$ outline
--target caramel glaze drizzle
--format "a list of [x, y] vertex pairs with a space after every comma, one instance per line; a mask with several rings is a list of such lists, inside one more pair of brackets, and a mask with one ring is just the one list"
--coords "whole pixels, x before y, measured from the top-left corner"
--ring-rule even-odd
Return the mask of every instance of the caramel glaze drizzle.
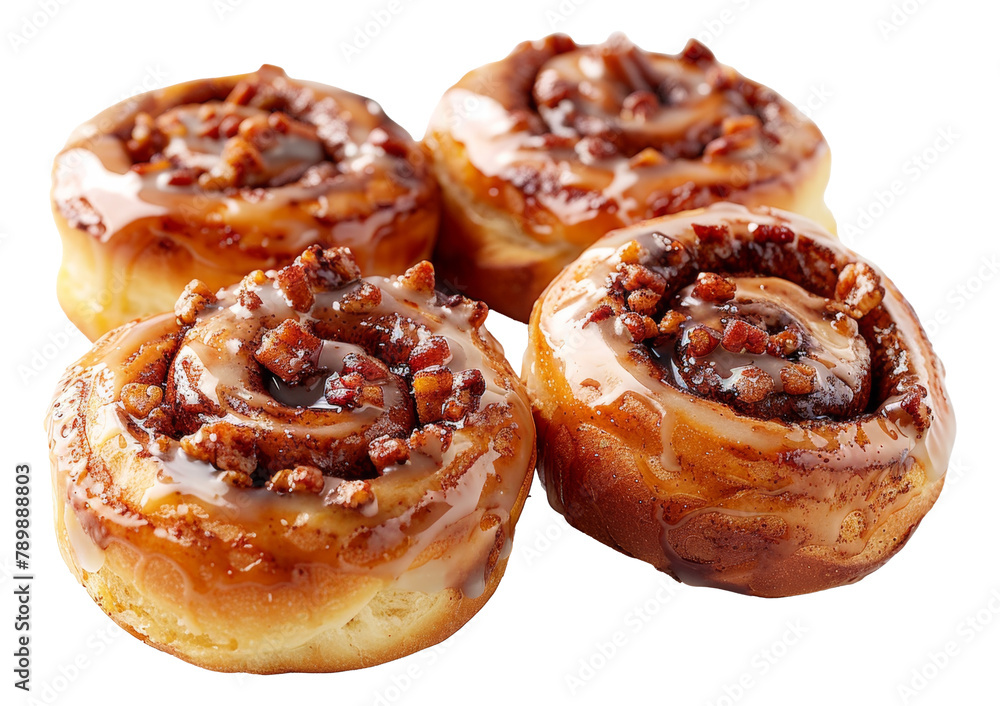
[[[653, 502], [648, 503], [650, 519], [661, 526], [662, 567], [688, 584], [727, 585], [734, 576], [767, 575], [767, 566], [808, 546], [834, 547], [846, 557], [861, 553], [886, 517], [905, 506], [916, 489], [943, 476], [954, 437], [954, 418], [942, 382], [944, 373], [909, 305], [883, 275], [805, 219], [774, 210], [718, 204], [707, 209], [625, 229], [602, 239], [562, 276], [570, 282], [546, 297], [541, 309], [541, 333], [555, 365], [564, 369], [574, 411], [637, 449], [657, 448], [655, 440], [614, 425], [636, 402], [651, 409], [660, 431], [659, 452], [635, 455]], [[579, 480], [571, 462], [548, 457], [543, 450], [539, 466], [557, 506]], [[713, 547], [714, 536], [728, 543], [733, 531], [746, 534], [741, 550]], [[539, 394], [535, 376], [546, 369], [536, 360], [527, 373], [529, 392]]]
[[[423, 261], [398, 278], [362, 277], [348, 250], [312, 247], [280, 272], [252, 272], [238, 285], [213, 293], [196, 279], [178, 300], [175, 312], [128, 324], [107, 334], [64, 377], [50, 412], [49, 426], [56, 484], [87, 538], [101, 550], [118, 541], [145, 555], [224, 568], [227, 577], [220, 586], [206, 569], [184, 568], [194, 599], [237, 584], [282, 582], [318, 566], [395, 582], [398, 586], [431, 592], [456, 586], [472, 597], [482, 591], [496, 563], [509, 548], [514, 505], [530, 478], [534, 439], [526, 398], [495, 340], [482, 327], [487, 311], [483, 303], [437, 293], [432, 265]], [[77, 548], [78, 560], [93, 548]]]

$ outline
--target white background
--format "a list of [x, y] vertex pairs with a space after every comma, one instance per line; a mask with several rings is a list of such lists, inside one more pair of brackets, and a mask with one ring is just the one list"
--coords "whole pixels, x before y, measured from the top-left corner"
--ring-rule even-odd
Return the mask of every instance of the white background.
[[[373, 11], [385, 18], [389, 0], [302, 4], [235, 0], [166, 3], [6, 0], [1, 11], [0, 253], [7, 296], [3, 319], [0, 473], [0, 616], [0, 703], [85, 703], [106, 699], [136, 703], [344, 704], [451, 703], [780, 704], [998, 703], [993, 678], [1000, 652], [999, 479], [995, 459], [998, 256], [994, 203], [997, 198], [997, 4], [967, 1], [857, 0], [823, 4], [781, 0], [634, 3], [623, 0], [506, 0], [496, 3], [401, 0], [384, 28], [371, 24]], [[885, 567], [854, 586], [789, 599], [763, 600], [678, 584], [568, 528], [535, 487], [522, 518], [505, 580], [482, 612], [442, 646], [353, 674], [260, 676], [214, 674], [140, 644], [105, 617], [63, 566], [54, 542], [43, 415], [60, 371], [89, 347], [58, 309], [54, 293], [60, 243], [48, 211], [50, 162], [72, 128], [104, 107], [141, 90], [195, 78], [251, 71], [264, 62], [282, 65], [292, 77], [321, 81], [370, 96], [418, 138], [440, 94], [467, 70], [505, 55], [516, 43], [554, 30], [566, 31], [582, 42], [597, 42], [619, 29], [645, 49], [677, 53], [690, 35], [705, 39], [721, 60], [776, 89], [815, 118], [833, 147], [833, 175], [827, 198], [848, 244], [886, 269], [918, 311], [948, 369], [948, 385], [959, 415], [959, 435], [944, 494], [905, 549]], [[26, 461], [33, 471], [33, 692], [25, 696], [13, 684], [13, 470]], [[524, 327], [492, 314], [489, 323], [518, 368], [525, 341]]]

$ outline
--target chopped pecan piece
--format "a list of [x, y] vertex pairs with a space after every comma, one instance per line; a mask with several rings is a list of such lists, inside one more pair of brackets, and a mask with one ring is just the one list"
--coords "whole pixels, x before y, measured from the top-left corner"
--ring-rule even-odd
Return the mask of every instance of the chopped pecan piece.
[[340, 307], [342, 311], [353, 314], [368, 314], [380, 305], [382, 298], [382, 292], [380, 288], [364, 280], [358, 288], [344, 295], [340, 302]]
[[723, 333], [722, 345], [728, 352], [739, 353], [745, 351], [752, 354], [760, 354], [766, 351], [769, 339], [766, 332], [740, 319], [736, 319], [728, 322]]
[[753, 232], [753, 237], [756, 242], [770, 242], [782, 244], [788, 243], [794, 240], [796, 234], [790, 228], [781, 225], [757, 224]]
[[308, 312], [316, 301], [304, 268], [301, 264], [296, 262], [279, 270], [276, 276], [276, 280], [290, 306], [297, 312]]
[[180, 445], [183, 451], [193, 458], [209, 463], [221, 470], [249, 476], [253, 473], [257, 465], [257, 452], [256, 441], [253, 431], [249, 428], [221, 421], [203, 425], [194, 433], [181, 438]]
[[704, 243], [721, 243], [726, 241], [730, 236], [730, 232], [728, 226], [723, 224], [717, 225], [705, 225], [694, 223], [691, 227], [699, 240]]
[[763, 400], [774, 391], [774, 381], [770, 374], [756, 366], [749, 366], [741, 370], [733, 384], [737, 394], [742, 401], [753, 404]]
[[639, 343], [649, 338], [656, 336], [659, 332], [657, 324], [651, 317], [632, 312], [627, 312], [619, 316], [619, 320], [624, 328], [628, 333], [632, 342]]
[[785, 392], [791, 395], [806, 395], [812, 393], [815, 389], [817, 378], [817, 371], [813, 367], [803, 364], [794, 363], [784, 367], [780, 371], [780, 378]]
[[360, 278], [360, 270], [353, 255], [349, 249], [344, 247], [328, 248], [324, 250], [321, 246], [315, 244], [310, 246], [294, 261], [302, 266], [314, 289], [327, 291], [341, 287], [350, 282]]
[[279, 493], [319, 494], [324, 489], [324, 477], [322, 472], [319, 468], [309, 465], [301, 465], [291, 469], [282, 469], [272, 475], [265, 485], [268, 490]]
[[629, 294], [627, 301], [629, 308], [634, 312], [645, 315], [652, 315], [661, 300], [661, 296], [651, 289], [645, 288], [633, 291]]
[[774, 357], [787, 357], [794, 353], [802, 344], [802, 338], [800, 333], [796, 329], [788, 328], [777, 334], [770, 336], [767, 348], [767, 352]]
[[387, 378], [389, 374], [388, 368], [379, 360], [371, 356], [352, 352], [347, 354], [344, 358], [343, 367], [343, 374], [359, 373], [365, 381], [372, 381], [381, 380]]
[[429, 262], [425, 261], [421, 261], [407, 270], [398, 280], [402, 285], [419, 293], [428, 294], [433, 294], [435, 287], [435, 273], [433, 265]]
[[451, 351], [447, 339], [441, 336], [433, 336], [420, 341], [412, 350], [408, 359], [408, 365], [413, 372], [436, 366], [445, 365], [451, 358]]
[[706, 302], [723, 303], [732, 299], [736, 292], [736, 285], [732, 280], [711, 272], [702, 272], [698, 274], [697, 281], [692, 290], [694, 296]]
[[884, 293], [879, 276], [871, 266], [865, 263], [850, 263], [839, 273], [836, 289], [836, 299], [848, 307], [846, 313], [854, 319], [860, 319], [881, 303]]
[[649, 91], [643, 90], [638, 90], [628, 95], [622, 103], [621, 116], [627, 119], [633, 119], [637, 121], [644, 122], [658, 110], [660, 104], [656, 95]]
[[163, 390], [159, 386], [136, 383], [128, 383], [121, 388], [121, 399], [126, 412], [133, 417], [139, 419], [144, 419], [160, 404], [163, 398]]
[[434, 366], [415, 373], [413, 379], [413, 391], [417, 409], [418, 418], [422, 424], [426, 424], [438, 421], [442, 419], [444, 401], [449, 397], [452, 391], [453, 374], [447, 367]]
[[207, 306], [216, 302], [216, 296], [205, 283], [195, 278], [185, 288], [175, 304], [174, 309], [175, 316], [183, 324], [193, 324], [200, 312]]
[[355, 510], [359, 509], [369, 504], [375, 500], [375, 497], [369, 482], [365, 480], [346, 480], [338, 485], [335, 492], [328, 502], [331, 504], [341, 505]]
[[311, 333], [295, 320], [286, 319], [276, 328], [265, 333], [261, 343], [254, 355], [257, 361], [289, 385], [297, 385], [320, 372], [317, 366], [323, 341]]
[[481, 398], [485, 391], [486, 387], [485, 379], [480, 371], [476, 369], [466, 369], [454, 375], [453, 384], [453, 393], [443, 402], [442, 413], [443, 419], [450, 422], [456, 422], [475, 412], [478, 408]]
[[623, 263], [616, 268], [621, 274], [621, 284], [627, 291], [633, 291], [644, 288], [650, 289], [660, 296], [666, 291], [667, 280], [661, 275], [647, 266]]
[[660, 334], [671, 336], [676, 335], [679, 331], [682, 324], [687, 320], [686, 316], [674, 310], [669, 310], [662, 318], [658, 326]]
[[698, 326], [692, 328], [687, 331], [686, 340], [686, 354], [695, 357], [703, 357], [709, 355], [719, 344], [719, 336], [717, 332], [712, 329], [702, 326]]
[[388, 466], [403, 464], [409, 459], [410, 451], [406, 441], [388, 436], [381, 436], [371, 441], [368, 446], [368, 454], [377, 472], [381, 475]]

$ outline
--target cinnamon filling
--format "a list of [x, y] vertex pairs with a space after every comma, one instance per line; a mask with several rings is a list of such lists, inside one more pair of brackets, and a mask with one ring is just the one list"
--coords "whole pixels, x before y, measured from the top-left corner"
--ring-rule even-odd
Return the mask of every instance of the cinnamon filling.
[[907, 353], [881, 304], [883, 292], [878, 273], [866, 263], [847, 262], [822, 245], [783, 226], [753, 224], [694, 225], [690, 236], [682, 242], [654, 232], [650, 238], [632, 241], [618, 250], [619, 265], [606, 282], [604, 298], [588, 317], [588, 324], [614, 320], [607, 332], [628, 338], [634, 345], [629, 355], [665, 383], [703, 398], [723, 403], [740, 413], [762, 419], [798, 420], [848, 420], [869, 413], [890, 397], [899, 396], [898, 409], [911, 416], [919, 432], [925, 430], [931, 416], [924, 402], [926, 391], [908, 372]]
[[[222, 480], [234, 487], [264, 487], [277, 493], [321, 493], [327, 476], [356, 481], [369, 480], [397, 469], [423, 455], [436, 460], [448, 449], [455, 431], [497, 411], [480, 407], [487, 385], [481, 370], [461, 367], [468, 356], [460, 342], [434, 332], [405, 312], [407, 307], [385, 301], [382, 288], [362, 279], [348, 251], [313, 246], [289, 266], [271, 275], [253, 272], [237, 287], [213, 295], [196, 281], [187, 289], [175, 309], [182, 331], [169, 342], [142, 384], [127, 384], [122, 390], [123, 405], [137, 434], [163, 457], [180, 452], [218, 468]], [[435, 298], [433, 269], [418, 264], [398, 280], [402, 288]], [[481, 323], [481, 307], [463, 298], [447, 300], [449, 307], [467, 311], [469, 323]]]

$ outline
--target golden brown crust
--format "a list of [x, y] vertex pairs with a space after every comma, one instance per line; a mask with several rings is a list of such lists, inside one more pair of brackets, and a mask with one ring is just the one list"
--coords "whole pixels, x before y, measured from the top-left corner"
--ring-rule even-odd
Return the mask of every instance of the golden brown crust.
[[473, 70], [446, 93], [432, 118], [425, 139], [443, 195], [444, 215], [435, 257], [443, 278], [505, 314], [526, 322], [533, 301], [558, 272], [605, 232], [637, 221], [726, 200], [752, 205], [769, 205], [808, 215], [832, 229], [833, 221], [822, 200], [830, 168], [828, 146], [816, 126], [777, 94], [718, 63], [707, 49], [694, 41], [678, 56], [646, 53], [618, 35], [602, 45], [580, 46], [564, 35], [521, 44], [505, 59]]
[[[940, 493], [954, 434], [953, 414], [943, 386], [943, 371], [910, 307], [889, 280], [810, 222], [782, 211], [722, 205], [656, 220], [610, 234], [553, 281], [533, 312], [523, 372], [532, 399], [539, 441], [539, 472], [551, 504], [574, 526], [611, 547], [649, 563], [684, 582], [765, 596], [793, 595], [854, 582], [882, 565], [902, 546]], [[660, 291], [655, 307], [639, 298], [651, 318], [671, 321], [638, 336], [627, 325], [632, 298], [624, 295], [645, 283]], [[696, 331], [714, 337], [714, 345], [692, 346]], [[743, 327], [765, 336], [761, 345]], [[754, 385], [738, 384], [749, 371]]]
[[266, 66], [251, 74], [193, 81], [143, 94], [112, 107], [78, 128], [55, 160], [51, 206], [65, 246], [58, 293], [66, 314], [92, 339], [130, 319], [167, 309], [191, 278], [200, 278], [213, 290], [231, 284], [251, 270], [285, 266], [308, 245], [351, 246], [365, 274], [391, 275], [430, 255], [439, 220], [439, 195], [423, 150], [371, 100], [332, 87], [288, 78], [279, 68]]
[[194, 663], [224, 671], [327, 671], [358, 668], [401, 656], [445, 638], [483, 606], [503, 573], [515, 523], [528, 492], [535, 455], [534, 431], [526, 395], [492, 337], [481, 326], [484, 316], [480, 303], [435, 293], [433, 268], [417, 265], [401, 278], [361, 278], [349, 252], [312, 247], [279, 273], [250, 273], [241, 284], [208, 296], [193, 282], [173, 312], [130, 324], [110, 332], [63, 377], [50, 411], [49, 428], [60, 547], [74, 573], [111, 618], [150, 644]]

